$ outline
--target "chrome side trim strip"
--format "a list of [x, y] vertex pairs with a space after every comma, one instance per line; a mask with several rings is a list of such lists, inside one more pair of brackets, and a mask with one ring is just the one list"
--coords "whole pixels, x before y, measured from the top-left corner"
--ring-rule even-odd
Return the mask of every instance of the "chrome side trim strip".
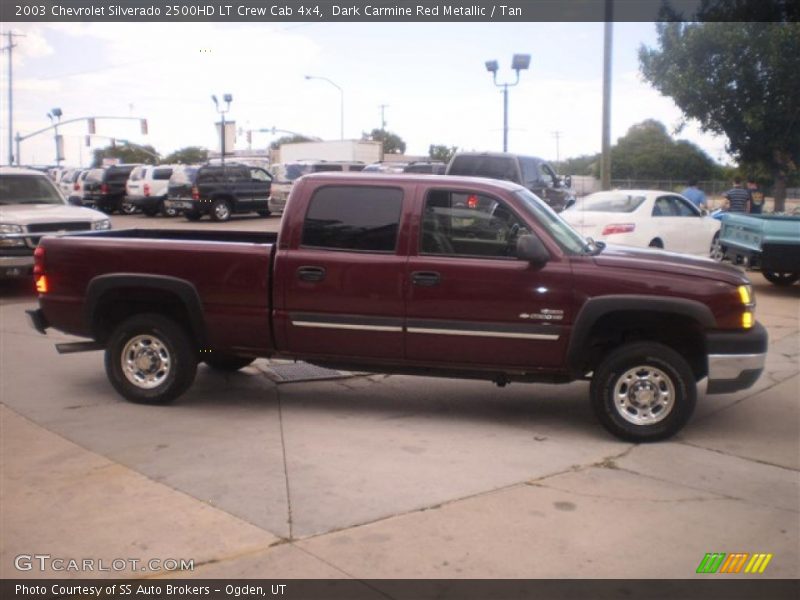
[[397, 332], [402, 333], [404, 328], [397, 326], [369, 325], [365, 325], [345, 323], [322, 322], [310, 321], [296, 321], [291, 321], [293, 326], [315, 328], [338, 329], [363, 331]]
[[478, 330], [425, 328], [417, 327], [408, 327], [407, 333], [430, 334], [465, 336], [490, 337], [494, 337], [514, 339], [528, 339], [553, 341], [558, 340], [560, 336], [557, 334], [544, 334], [522, 333], [492, 331], [488, 330], [484, 331]]

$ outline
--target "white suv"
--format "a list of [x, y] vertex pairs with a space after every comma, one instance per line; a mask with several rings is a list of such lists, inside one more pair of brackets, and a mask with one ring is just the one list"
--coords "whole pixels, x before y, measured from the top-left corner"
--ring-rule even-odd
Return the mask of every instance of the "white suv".
[[0, 167], [0, 279], [27, 276], [32, 272], [34, 250], [42, 235], [87, 230], [104, 230], [112, 228], [110, 220], [105, 214], [92, 209], [68, 205], [61, 193], [47, 175], [35, 170], [16, 167]]
[[174, 167], [170, 165], [153, 166], [149, 165], [142, 165], [132, 170], [126, 183], [126, 201], [148, 216], [154, 216], [160, 213], [170, 216], [177, 214], [171, 209], [165, 208], [164, 201], [167, 197], [169, 182]]

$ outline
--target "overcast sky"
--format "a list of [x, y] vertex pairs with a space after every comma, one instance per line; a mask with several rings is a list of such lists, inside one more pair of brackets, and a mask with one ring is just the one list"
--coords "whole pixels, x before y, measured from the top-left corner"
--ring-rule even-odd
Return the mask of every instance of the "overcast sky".
[[[97, 133], [152, 145], [163, 154], [192, 144], [218, 149], [214, 122], [219, 119], [210, 96], [231, 93], [234, 99], [227, 117], [244, 129], [276, 127], [326, 139], [339, 139], [339, 92], [325, 81], [305, 81], [306, 74], [330, 78], [344, 90], [344, 134], [349, 140], [381, 125], [380, 105], [385, 103], [386, 127], [406, 140], [410, 154], [426, 154], [429, 144], [446, 144], [469, 150], [502, 150], [502, 95], [483, 66], [487, 59], [500, 61], [499, 81], [514, 80], [510, 64], [513, 53], [531, 53], [531, 69], [522, 73], [520, 83], [509, 91], [509, 150], [556, 159], [556, 132], [560, 132], [560, 158], [598, 152], [601, 141], [603, 23], [295, 23], [224, 24], [220, 23], [55, 23], [47, 24], [13, 24], [12, 31], [24, 33], [14, 51], [14, 129], [24, 135], [48, 125], [47, 111], [61, 107], [64, 119], [95, 115], [147, 117], [150, 135], [141, 135], [138, 122], [97, 121]], [[641, 44], [655, 45], [656, 35], [653, 23], [614, 23], [612, 110], [612, 142], [624, 134], [630, 126], [650, 117], [661, 121], [671, 130], [680, 120], [680, 111], [640, 79], [636, 52]], [[89, 165], [92, 149], [84, 146], [85, 122], [63, 126], [67, 165]], [[48, 133], [23, 141], [21, 154], [24, 164], [53, 163], [55, 142]], [[725, 139], [706, 135], [690, 124], [678, 137], [698, 143], [714, 160], [726, 162]], [[3, 55], [0, 162], [7, 163], [7, 58]], [[253, 147], [264, 148], [275, 137], [262, 132], [253, 136]], [[248, 147], [241, 135], [236, 148]], [[108, 143], [97, 137], [92, 148]]]

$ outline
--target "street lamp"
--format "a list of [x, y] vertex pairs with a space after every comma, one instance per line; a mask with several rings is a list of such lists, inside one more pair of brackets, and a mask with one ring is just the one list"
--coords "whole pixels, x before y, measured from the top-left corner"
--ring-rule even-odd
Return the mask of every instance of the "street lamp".
[[54, 136], [56, 151], [56, 162], [58, 167], [63, 159], [63, 144], [60, 140], [60, 137], [58, 133], [58, 124], [60, 121], [63, 114], [62, 110], [57, 107], [50, 110], [47, 115], [54, 127]]
[[223, 99], [226, 104], [225, 108], [222, 109], [215, 94], [211, 96], [217, 111], [221, 116], [221, 163], [224, 168], [224, 164], [226, 151], [226, 143], [225, 114], [229, 111], [232, 100], [232, 95], [228, 93], [223, 95]]
[[305, 75], [305, 79], [308, 80], [316, 79], [328, 82], [328, 83], [337, 88], [340, 94], [340, 139], [343, 140], [345, 135], [343, 134], [344, 128], [344, 97], [342, 88], [338, 85], [329, 79], [325, 77]]
[[494, 85], [503, 88], [503, 105], [504, 109], [503, 116], [503, 151], [507, 153], [508, 141], [508, 87], [512, 87], [518, 84], [519, 80], [520, 71], [529, 69], [531, 57], [529, 54], [514, 54], [512, 58], [512, 63], [511, 68], [516, 72], [516, 77], [513, 83], [497, 83], [497, 73], [499, 68], [497, 60], [490, 60], [485, 62], [486, 70], [492, 73]]

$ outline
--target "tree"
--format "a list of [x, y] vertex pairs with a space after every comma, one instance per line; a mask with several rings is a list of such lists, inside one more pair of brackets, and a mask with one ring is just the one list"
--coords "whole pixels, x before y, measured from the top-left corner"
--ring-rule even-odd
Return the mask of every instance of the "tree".
[[368, 140], [379, 141], [383, 143], [383, 150], [384, 154], [404, 154], [406, 149], [406, 144], [398, 134], [383, 129], [375, 128], [369, 133], [362, 133], [362, 140]]
[[127, 143], [117, 142], [115, 144], [102, 148], [93, 150], [93, 167], [98, 167], [102, 165], [105, 158], [115, 158], [124, 163], [133, 163], [156, 164], [160, 162], [160, 157], [153, 147], [149, 145], [140, 146]]
[[189, 146], [175, 151], [163, 158], [162, 163], [167, 164], [195, 164], [207, 162], [209, 153], [208, 149], [196, 146]]
[[599, 172], [600, 153], [592, 155], [583, 155], [562, 160], [558, 165], [558, 169], [560, 173], [582, 176], [598, 176]]
[[275, 140], [270, 143], [270, 149], [277, 150], [281, 145], [286, 144], [319, 141], [318, 139], [313, 139], [309, 137], [299, 134], [294, 134], [292, 135], [283, 136]]
[[441, 161], [447, 163], [448, 163], [459, 148], [456, 146], [450, 146], [438, 144], [431, 144], [429, 147], [429, 156], [431, 160]]
[[[791, 21], [787, 12], [793, 3], [765, 0], [758, 4], [780, 22], [662, 22], [657, 24], [658, 48], [641, 47], [639, 53], [641, 71], [646, 80], [662, 94], [671, 97], [687, 118], [697, 120], [703, 130], [726, 135], [729, 141], [727, 150], [750, 169], [762, 167], [772, 174], [775, 211], [784, 211], [787, 178], [797, 174], [800, 163], [800, 78], [798, 74], [798, 57], [800, 53], [800, 23]], [[724, 5], [704, 0], [698, 13], [699, 19], [725, 16]], [[733, 3], [734, 9], [740, 11], [748, 3]]]

